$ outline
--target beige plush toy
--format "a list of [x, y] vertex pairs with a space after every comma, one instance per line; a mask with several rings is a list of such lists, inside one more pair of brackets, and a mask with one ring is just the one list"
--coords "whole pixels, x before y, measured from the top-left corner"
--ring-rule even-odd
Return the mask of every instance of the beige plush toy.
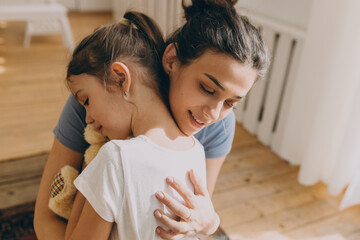
[[[49, 201], [49, 207], [53, 212], [62, 217], [66, 219], [69, 219], [75, 196], [76, 191], [77, 191], [73, 183], [79, 174], [78, 170], [71, 166], [67, 165], [60, 170], [56, 175], [53, 182], [50, 187], [51, 191], [51, 197]], [[89, 148], [85, 151], [84, 158], [84, 164], [88, 165], [91, 161], [97, 154], [100, 149], [108, 140], [107, 138], [99, 133], [91, 123], [85, 129], [84, 136], [86, 141], [90, 144]]]

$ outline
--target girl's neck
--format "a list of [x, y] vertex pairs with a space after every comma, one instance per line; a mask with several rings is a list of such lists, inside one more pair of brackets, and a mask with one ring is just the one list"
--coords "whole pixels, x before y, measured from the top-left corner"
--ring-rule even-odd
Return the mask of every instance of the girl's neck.
[[155, 143], [163, 147], [168, 148], [174, 150], [185, 150], [190, 148], [194, 145], [194, 141], [192, 137], [186, 136], [181, 132], [168, 110], [166, 106], [163, 102], [160, 97], [155, 94], [149, 94], [149, 91], [146, 97], [142, 96], [142, 101], [136, 104], [136, 109], [137, 109], [133, 115], [132, 126], [133, 135], [136, 136], [140, 135], [144, 135], [148, 137]]

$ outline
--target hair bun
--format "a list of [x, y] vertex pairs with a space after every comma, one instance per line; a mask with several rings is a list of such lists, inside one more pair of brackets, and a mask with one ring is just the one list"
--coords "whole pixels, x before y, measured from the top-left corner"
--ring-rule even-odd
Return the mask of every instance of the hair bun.
[[204, 12], [204, 11], [213, 9], [214, 10], [221, 8], [231, 9], [235, 10], [234, 6], [237, 2], [239, 0], [191, 0], [192, 4], [191, 5], [187, 5], [185, 4], [185, 0], [182, 0], [182, 5], [185, 13], [185, 17], [187, 21], [188, 20], [194, 15]]

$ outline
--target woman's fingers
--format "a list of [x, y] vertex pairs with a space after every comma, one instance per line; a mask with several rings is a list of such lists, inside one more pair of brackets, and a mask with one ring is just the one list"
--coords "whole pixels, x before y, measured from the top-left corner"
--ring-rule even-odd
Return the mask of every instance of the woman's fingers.
[[206, 196], [208, 193], [207, 189], [205, 185], [197, 175], [195, 174], [193, 169], [188, 172], [188, 174], [189, 178], [192, 183], [194, 187], [194, 191], [195, 195], [201, 195]]
[[164, 192], [159, 191], [155, 194], [157, 198], [157, 199], [167, 206], [175, 215], [181, 218], [186, 220], [190, 216], [190, 212], [191, 210]]
[[200, 180], [200, 178], [192, 170], [188, 172], [189, 181], [193, 184], [194, 191], [185, 184], [172, 177], [168, 177], [166, 180], [169, 185], [181, 195], [185, 202], [184, 204], [180, 201], [161, 191], [157, 192], [156, 196], [163, 204], [167, 206], [172, 213], [179, 217], [178, 219], [173, 219], [165, 214], [160, 210], [156, 210], [154, 213], [155, 217], [159, 220], [168, 231], [166, 231], [160, 227], [156, 228], [158, 233], [163, 239], [180, 239], [184, 236], [194, 235], [196, 233], [207, 235], [211, 234], [215, 231], [219, 224], [219, 219], [212, 204], [210, 196], [206, 188], [206, 183]]
[[166, 227], [169, 228], [170, 231], [174, 233], [179, 233], [188, 232], [190, 231], [189, 226], [186, 222], [181, 221], [177, 221], [171, 218], [165, 214], [160, 210], [156, 210], [154, 213], [155, 217]]
[[185, 236], [182, 234], [174, 233], [165, 231], [163, 228], [159, 227], [156, 228], [156, 232], [162, 239], [169, 240], [176, 240], [181, 239]]
[[168, 184], [178, 192], [180, 196], [184, 199], [186, 203], [190, 205], [190, 207], [194, 207], [192, 206], [192, 202], [194, 195], [194, 193], [186, 186], [181, 183], [176, 179], [172, 177], [167, 177], [166, 180]]

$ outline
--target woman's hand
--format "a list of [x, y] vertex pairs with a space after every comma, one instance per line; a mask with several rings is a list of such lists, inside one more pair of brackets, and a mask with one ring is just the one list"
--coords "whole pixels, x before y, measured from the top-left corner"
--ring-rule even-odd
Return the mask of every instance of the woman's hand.
[[172, 177], [168, 177], [166, 180], [169, 185], [173, 188], [181, 195], [185, 202], [183, 205], [162, 191], [156, 192], [156, 197], [171, 210], [178, 217], [177, 221], [165, 215], [161, 210], [156, 210], [154, 213], [155, 217], [165, 225], [169, 230], [168, 232], [161, 227], [157, 227], [156, 231], [159, 236], [164, 239], [180, 239], [185, 236], [196, 235], [205, 235], [207, 236], [213, 234], [217, 229], [220, 222], [219, 217], [215, 211], [209, 194], [203, 182], [194, 174], [193, 169], [187, 173], [194, 187], [194, 192], [190, 191], [188, 188]]

